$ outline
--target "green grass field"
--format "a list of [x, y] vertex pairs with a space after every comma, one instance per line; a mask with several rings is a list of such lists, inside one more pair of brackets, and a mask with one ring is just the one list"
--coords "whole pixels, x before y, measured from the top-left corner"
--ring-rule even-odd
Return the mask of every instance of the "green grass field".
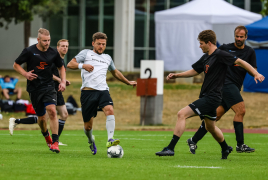
[[[0, 179], [6, 180], [17, 179], [32, 179], [36, 180], [41, 179], [50, 180], [61, 179], [65, 180], [70, 179], [163, 179], [242, 179], [267, 179], [268, 171], [268, 159], [267, 148], [268, 136], [264, 134], [245, 134], [246, 143], [251, 147], [255, 148], [256, 152], [247, 154], [232, 152], [229, 156], [227, 160], [221, 160], [220, 146], [216, 142], [209, 133], [198, 145], [197, 154], [193, 155], [189, 153], [186, 140], [194, 134], [193, 132], [185, 132], [175, 148], [175, 157], [157, 157], [154, 153], [160, 150], [169, 143], [173, 133], [169, 131], [116, 131], [115, 137], [121, 140], [120, 144], [124, 150], [124, 157], [121, 159], [112, 159], [107, 157], [105, 144], [107, 140], [107, 135], [106, 131], [94, 131], [96, 138], [96, 143], [98, 151], [94, 157], [89, 150], [86, 137], [83, 130], [65, 131], [64, 130], [60, 140], [69, 146], [60, 146], [61, 153], [57, 154], [49, 151], [44, 139], [39, 131], [35, 130], [30, 131], [22, 130], [15, 130], [12, 137], [7, 130], [0, 131], [1, 143], [0, 148]], [[236, 147], [235, 135], [231, 133], [225, 133], [225, 138], [229, 145]]]

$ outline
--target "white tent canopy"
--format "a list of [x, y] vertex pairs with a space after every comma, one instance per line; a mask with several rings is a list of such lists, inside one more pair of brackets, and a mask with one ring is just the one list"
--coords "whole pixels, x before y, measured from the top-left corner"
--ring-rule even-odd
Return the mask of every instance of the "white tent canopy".
[[234, 30], [236, 26], [249, 24], [261, 19], [261, 15], [244, 10], [232, 5], [224, 0], [195, 0], [168, 10], [156, 12], [155, 16], [156, 32], [156, 59], [164, 60], [165, 71], [182, 71], [191, 69], [191, 65], [199, 59], [203, 55], [202, 51], [199, 47], [199, 43], [197, 39], [199, 33], [204, 30], [211, 29], [216, 32], [218, 43], [222, 44], [225, 43], [230, 43], [234, 41]]

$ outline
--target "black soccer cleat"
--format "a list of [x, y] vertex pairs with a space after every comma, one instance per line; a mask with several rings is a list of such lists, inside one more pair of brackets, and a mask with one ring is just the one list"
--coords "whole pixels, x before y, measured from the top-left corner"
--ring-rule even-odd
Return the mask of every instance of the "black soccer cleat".
[[195, 154], [195, 151], [197, 148], [196, 142], [195, 144], [192, 140], [192, 138], [190, 138], [185, 142], [187, 143], [189, 147], [189, 151], [193, 154]]
[[251, 148], [245, 144], [244, 144], [240, 146], [236, 146], [236, 149], [237, 153], [242, 153], [243, 152], [250, 153], [255, 151], [255, 149], [253, 148]]
[[229, 152], [229, 146], [228, 149], [224, 151], [220, 152], [222, 153], [222, 158], [220, 159], [227, 159], [228, 155], [232, 152]]
[[229, 152], [230, 154], [233, 150], [233, 147], [229, 146], [228, 147]]
[[154, 153], [157, 155], [160, 156], [174, 156], [174, 151], [171, 150], [167, 147], [165, 147], [162, 151]]

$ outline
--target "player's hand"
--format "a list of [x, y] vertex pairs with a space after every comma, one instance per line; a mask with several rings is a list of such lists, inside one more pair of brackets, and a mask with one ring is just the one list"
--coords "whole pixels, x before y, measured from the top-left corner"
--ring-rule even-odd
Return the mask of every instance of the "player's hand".
[[89, 64], [83, 64], [83, 69], [84, 69], [89, 72], [92, 72], [94, 70], [94, 66], [93, 66]]
[[167, 80], [174, 79], [176, 78], [176, 74], [172, 73], [170, 73], [166, 78]]
[[68, 86], [72, 83], [70, 81], [66, 80], [66, 86]]
[[25, 76], [27, 79], [31, 81], [37, 78], [39, 76], [31, 72], [35, 71], [34, 70], [30, 70], [32, 71], [26, 72]]
[[63, 92], [65, 90], [66, 86], [66, 82], [62, 82], [59, 84], [58, 91]]
[[255, 77], [254, 75], [254, 79], [257, 85], [258, 81], [260, 82], [264, 81], [265, 77], [261, 74], [258, 73]]
[[135, 81], [129, 81], [130, 84], [129, 85], [133, 86], [133, 88], [137, 86], [137, 82]]

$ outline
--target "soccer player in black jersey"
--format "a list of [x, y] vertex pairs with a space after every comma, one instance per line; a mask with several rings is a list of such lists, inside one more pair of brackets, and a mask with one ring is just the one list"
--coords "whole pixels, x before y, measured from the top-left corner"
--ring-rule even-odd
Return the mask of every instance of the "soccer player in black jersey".
[[225, 79], [228, 66], [233, 66], [235, 63], [245, 69], [253, 75], [256, 82], [258, 81], [262, 82], [265, 77], [258, 73], [251, 65], [244, 61], [224, 51], [217, 49], [216, 44], [216, 37], [215, 33], [211, 30], [204, 30], [198, 35], [198, 39], [200, 43], [200, 47], [205, 54], [198, 61], [192, 65], [193, 69], [177, 74], [171, 73], [167, 76], [167, 80], [182, 77], [191, 77], [197, 75], [202, 72], [205, 71], [205, 76], [204, 80], [199, 97], [199, 99], [190, 104], [179, 111], [177, 115], [177, 120], [172, 140], [171, 140], [170, 144], [161, 151], [156, 153], [156, 155], [163, 156], [174, 156], [174, 149], [178, 141], [183, 133], [185, 129], [185, 122], [187, 118], [194, 116], [199, 115], [201, 119], [204, 119], [206, 128], [212, 135], [216, 141], [220, 144], [222, 151], [222, 159], [226, 159], [233, 147], [228, 146], [220, 129], [215, 125], [216, 115], [216, 109], [220, 104], [222, 99], [221, 92]]
[[[236, 137], [237, 145], [235, 150], [239, 153], [246, 152], [248, 153], [256, 151], [244, 143], [243, 120], [245, 113], [245, 105], [242, 97], [240, 93], [241, 88], [243, 84], [244, 79], [247, 72], [246, 70], [236, 65], [232, 65], [234, 66], [229, 66], [227, 72], [225, 82], [222, 91], [222, 101], [220, 105], [217, 109], [217, 117], [216, 121], [220, 120], [223, 115], [231, 108], [235, 113], [233, 121]], [[244, 44], [247, 37], [248, 32], [245, 26], [237, 26], [234, 31], [235, 41], [236, 42], [228, 44], [224, 44], [218, 48], [223, 50], [242, 59], [247, 62], [257, 70], [256, 62], [256, 58], [255, 51], [250, 47]], [[188, 139], [187, 143], [192, 154], [195, 154], [195, 150], [197, 149], [197, 142], [203, 138], [207, 132], [207, 131], [204, 125], [204, 121], [203, 120], [200, 127], [193, 137]]]
[[[41, 28], [38, 31], [38, 43], [29, 47], [24, 49], [20, 55], [15, 61], [13, 68], [27, 79], [27, 90], [29, 94], [32, 104], [38, 117], [38, 124], [40, 127], [42, 133], [46, 140], [47, 144], [53, 152], [59, 153], [60, 151], [58, 145], [58, 123], [56, 109], [56, 105], [57, 93], [54, 86], [53, 75], [51, 69], [53, 62], [59, 70], [61, 81], [59, 85], [59, 91], [64, 91], [66, 86], [66, 78], [65, 69], [62, 63], [62, 60], [57, 50], [49, 47], [50, 43], [50, 34], [48, 30]], [[50, 128], [52, 132], [52, 140], [47, 128], [46, 111], [47, 111], [50, 121]], [[27, 62], [27, 72], [20, 65]]]
[[[64, 99], [61, 91], [58, 91], [58, 87], [61, 81], [58, 69], [55, 65], [54, 63], [52, 66], [53, 79], [55, 84], [55, 89], [57, 93], [57, 103], [56, 108], [60, 116], [60, 119], [58, 120], [59, 124], [58, 136], [60, 136], [64, 127], [66, 121], [68, 116], [68, 113], [66, 108]], [[9, 121], [9, 130], [11, 135], [13, 135], [14, 128], [19, 124], [33, 124], [37, 123], [37, 117], [29, 117], [21, 119], [10, 118]], [[64, 58], [68, 51], [69, 44], [68, 40], [64, 39], [62, 39], [58, 41], [57, 46], [57, 50], [59, 53], [63, 64], [65, 67]], [[68, 86], [71, 84], [70, 83], [67, 79], [66, 81], [66, 86]], [[65, 145], [60, 142], [59, 141], [59, 145]]]

